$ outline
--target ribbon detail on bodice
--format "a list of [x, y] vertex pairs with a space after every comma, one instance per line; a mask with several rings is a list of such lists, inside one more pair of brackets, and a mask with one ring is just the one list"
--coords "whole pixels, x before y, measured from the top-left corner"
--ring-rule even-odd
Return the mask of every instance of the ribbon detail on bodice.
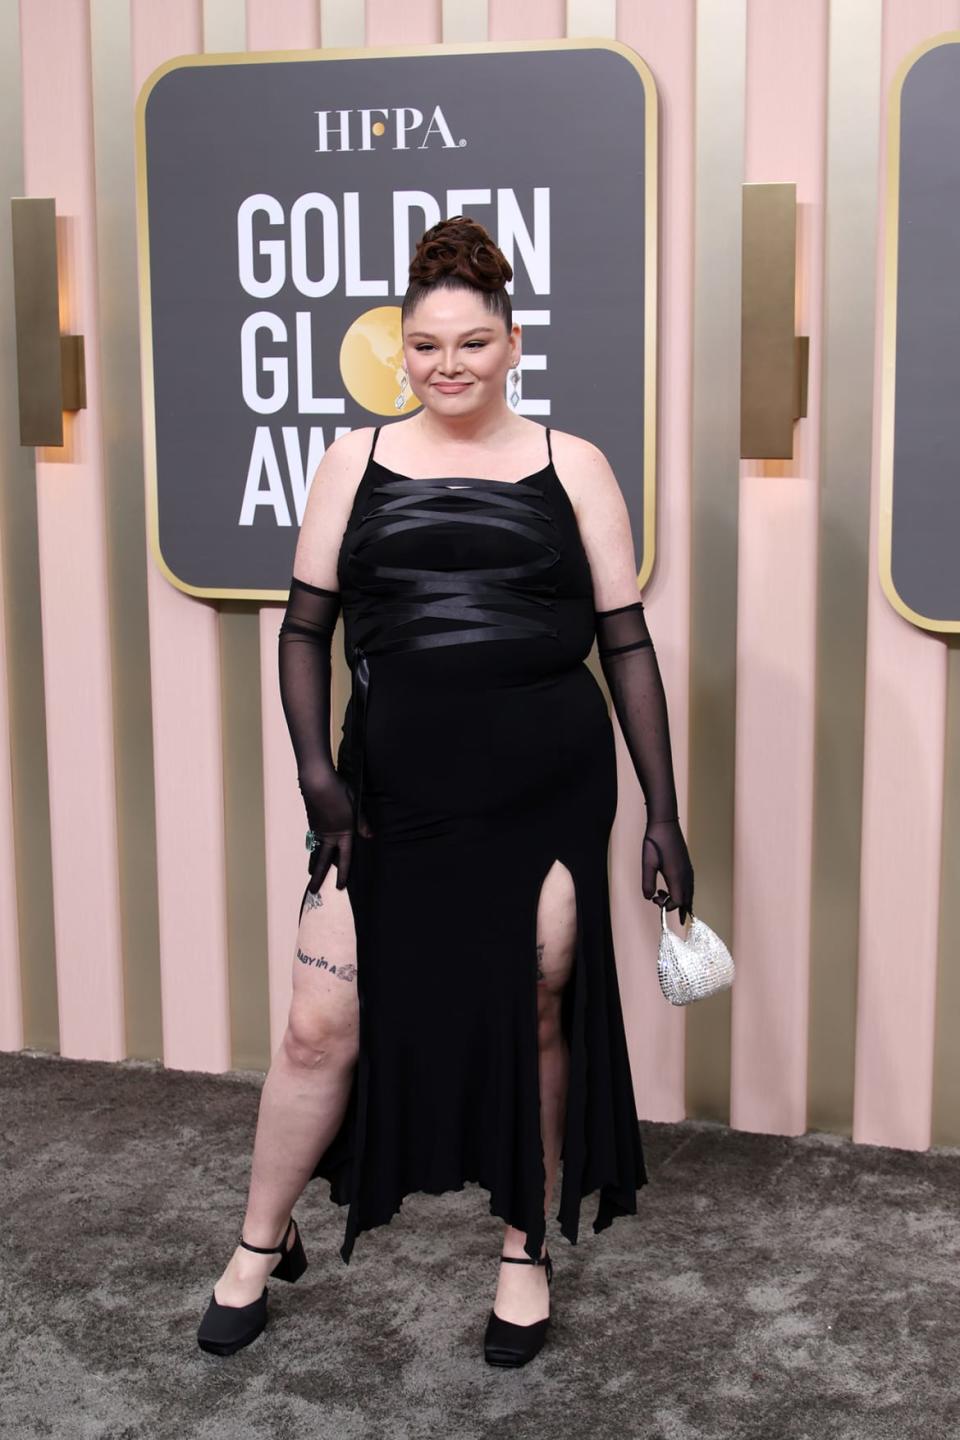
[[[351, 632], [353, 644], [351, 745], [359, 811], [362, 798], [365, 740], [370, 684], [369, 655], [501, 639], [557, 636], [555, 601], [557, 583], [551, 574], [560, 556], [552, 514], [536, 475], [516, 482], [454, 477], [416, 479], [398, 476], [371, 487], [369, 504], [358, 523], [350, 554]], [[533, 555], [519, 563], [461, 568], [424, 568], [388, 562], [391, 537], [437, 526], [460, 525], [506, 531], [530, 541]], [[491, 553], [499, 551], [491, 536]]]

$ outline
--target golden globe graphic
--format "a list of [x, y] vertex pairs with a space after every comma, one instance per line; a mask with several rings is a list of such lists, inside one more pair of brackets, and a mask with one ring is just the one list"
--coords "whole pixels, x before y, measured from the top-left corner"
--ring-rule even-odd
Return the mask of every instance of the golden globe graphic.
[[401, 392], [401, 379], [403, 375], [403, 355], [400, 306], [379, 306], [362, 313], [347, 329], [340, 347], [339, 364], [344, 387], [352, 399], [368, 411], [382, 416], [407, 414], [419, 407], [420, 402], [408, 386], [402, 407], [396, 404]]

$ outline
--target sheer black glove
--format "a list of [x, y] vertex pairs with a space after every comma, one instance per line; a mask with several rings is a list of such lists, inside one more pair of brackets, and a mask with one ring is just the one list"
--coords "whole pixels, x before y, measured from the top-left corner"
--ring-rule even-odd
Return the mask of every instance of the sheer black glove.
[[669, 893], [664, 905], [668, 909], [678, 908], [681, 924], [692, 907], [694, 874], [678, 817], [666, 698], [653, 644], [645, 621], [643, 603], [639, 601], [596, 614], [598, 657], [647, 807], [647, 823], [642, 848], [642, 891], [646, 899], [655, 899], [657, 869], [662, 873]]
[[303, 797], [309, 826], [319, 843], [311, 852], [308, 864], [311, 877], [308, 889], [316, 894], [336, 856], [338, 890], [346, 886], [350, 865], [355, 824], [365, 836], [371, 834], [364, 816], [356, 817], [352, 790], [337, 772], [331, 753], [330, 730], [331, 642], [341, 604], [340, 593], [309, 584], [292, 576], [288, 602], [279, 633], [278, 657], [280, 697], [297, 762], [298, 783]]

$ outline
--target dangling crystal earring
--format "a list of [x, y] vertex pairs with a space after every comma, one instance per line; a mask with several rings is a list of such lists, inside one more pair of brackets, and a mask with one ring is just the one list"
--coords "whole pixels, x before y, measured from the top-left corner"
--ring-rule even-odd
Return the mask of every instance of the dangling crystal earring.
[[516, 408], [519, 403], [520, 398], [518, 386], [519, 386], [520, 375], [519, 368], [515, 368], [510, 378], [514, 388], [509, 397], [511, 405]]
[[395, 399], [395, 406], [397, 410], [402, 409], [406, 402], [407, 371], [403, 370], [400, 381], [400, 392]]

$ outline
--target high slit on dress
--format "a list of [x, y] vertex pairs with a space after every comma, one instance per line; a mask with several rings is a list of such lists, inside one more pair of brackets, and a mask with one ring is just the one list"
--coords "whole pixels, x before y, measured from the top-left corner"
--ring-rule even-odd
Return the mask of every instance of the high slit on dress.
[[541, 886], [555, 859], [569, 868], [576, 894], [575, 962], [561, 997], [561, 1022], [570, 1057], [562, 1142], [558, 1219], [562, 1236], [576, 1244], [582, 1199], [599, 1190], [594, 1232], [636, 1209], [636, 1191], [647, 1181], [624, 1030], [610, 919], [607, 854], [617, 801], [616, 745], [604, 695], [585, 662], [596, 634], [591, 574], [571, 503], [553, 467], [548, 428], [548, 464], [518, 482], [458, 477], [414, 479], [387, 469], [374, 458], [379, 426], [342, 540], [337, 569], [352, 685], [336, 761], [374, 833], [356, 836], [347, 887], [356, 929], [360, 1050], [342, 1123], [312, 1173], [329, 1181], [331, 1200], [348, 1207], [341, 1256], [348, 1263], [358, 1233], [390, 1221], [410, 1192], [443, 1193], [477, 1181], [489, 1194], [489, 1212], [526, 1233], [525, 1252], [539, 1257], [545, 1234], [545, 1167], [540, 1125], [536, 921]]

